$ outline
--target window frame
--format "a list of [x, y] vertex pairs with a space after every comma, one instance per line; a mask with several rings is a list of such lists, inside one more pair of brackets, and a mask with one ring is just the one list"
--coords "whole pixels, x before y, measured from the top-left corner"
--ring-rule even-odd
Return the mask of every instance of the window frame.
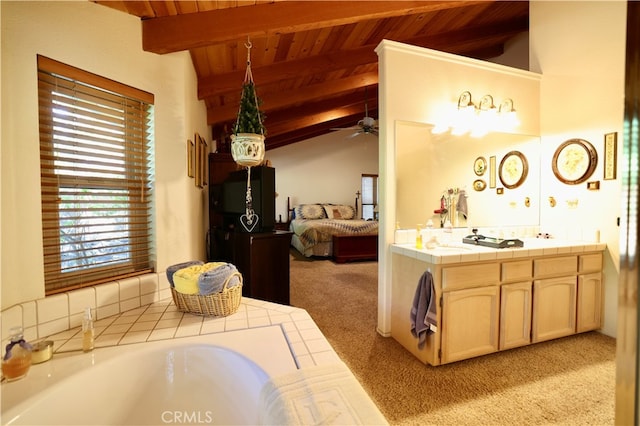
[[[378, 219], [376, 214], [375, 209], [378, 205], [378, 196], [379, 174], [361, 174], [361, 192], [362, 196], [361, 203], [362, 218], [369, 220], [369, 219], [376, 220]], [[370, 179], [374, 180], [373, 181], [372, 190], [372, 198], [371, 202], [365, 202], [365, 180]], [[365, 206], [372, 206], [372, 213], [373, 213], [371, 218], [365, 218]]]
[[[154, 270], [153, 192], [155, 178], [153, 152], [154, 127], [153, 122], [154, 95], [43, 56], [37, 55], [38, 83], [43, 249], [45, 278], [45, 296], [150, 272]], [[71, 219], [74, 232], [83, 227], [91, 231], [73, 234], [80, 240], [77, 249], [68, 250], [68, 253], [82, 255], [81, 262], [88, 262], [88, 266], [67, 266], [74, 262], [64, 260], [62, 246], [67, 245], [63, 234], [66, 228], [63, 222]], [[87, 150], [87, 140], [95, 141], [95, 134], [117, 124], [119, 132], [110, 146]], [[98, 115], [97, 111], [113, 100], [123, 103], [116, 117], [104, 118], [107, 114]], [[98, 257], [107, 259], [106, 264], [92, 263], [89, 246], [99, 253]], [[89, 129], [87, 139], [78, 136], [87, 122], [97, 124]], [[70, 219], [64, 219], [67, 212], [79, 212]], [[98, 240], [82, 240], [86, 236], [99, 236]], [[55, 103], [65, 98], [71, 106]], [[82, 108], [93, 101], [95, 106]], [[108, 248], [100, 247], [102, 241]], [[65, 133], [68, 128], [74, 132]]]

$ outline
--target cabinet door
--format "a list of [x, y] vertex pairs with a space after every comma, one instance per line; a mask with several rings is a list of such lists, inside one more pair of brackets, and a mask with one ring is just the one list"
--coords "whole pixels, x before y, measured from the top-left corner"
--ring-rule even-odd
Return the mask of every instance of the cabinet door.
[[592, 273], [578, 276], [577, 311], [577, 332], [582, 332], [601, 328], [602, 296], [602, 280], [601, 273]]
[[531, 331], [532, 285], [531, 281], [508, 284], [501, 285], [500, 332], [500, 350], [526, 345], [530, 343], [531, 339]]
[[498, 351], [499, 313], [500, 286], [488, 286], [476, 288], [443, 293], [442, 326], [442, 363], [446, 363], [469, 358]]
[[576, 329], [576, 294], [577, 280], [575, 275], [534, 281], [533, 298], [532, 331], [532, 343], [538, 342], [574, 334]]

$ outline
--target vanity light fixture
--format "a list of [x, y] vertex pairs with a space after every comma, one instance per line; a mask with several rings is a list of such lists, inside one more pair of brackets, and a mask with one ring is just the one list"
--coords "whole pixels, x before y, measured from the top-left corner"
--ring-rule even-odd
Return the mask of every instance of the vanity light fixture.
[[482, 97], [477, 105], [472, 101], [472, 95], [470, 91], [465, 91], [460, 94], [457, 103], [457, 108], [448, 118], [449, 123], [438, 123], [431, 132], [436, 133], [442, 133], [448, 130], [455, 135], [461, 135], [467, 133], [474, 137], [481, 137], [491, 131], [510, 131], [520, 124], [516, 114], [512, 98], [506, 98], [497, 107], [491, 94], [487, 94]]

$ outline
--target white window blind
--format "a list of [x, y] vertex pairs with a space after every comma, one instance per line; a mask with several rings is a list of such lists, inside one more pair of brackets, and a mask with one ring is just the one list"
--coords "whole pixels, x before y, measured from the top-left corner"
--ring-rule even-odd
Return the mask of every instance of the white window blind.
[[374, 210], [378, 202], [378, 175], [370, 175], [364, 174], [361, 176], [362, 206], [362, 219], [374, 219], [376, 215]]
[[152, 241], [154, 237], [152, 220], [154, 177], [153, 150], [153, 95], [38, 55], [38, 76], [42, 213], [45, 283], [45, 293], [50, 294], [152, 271], [153, 265]]

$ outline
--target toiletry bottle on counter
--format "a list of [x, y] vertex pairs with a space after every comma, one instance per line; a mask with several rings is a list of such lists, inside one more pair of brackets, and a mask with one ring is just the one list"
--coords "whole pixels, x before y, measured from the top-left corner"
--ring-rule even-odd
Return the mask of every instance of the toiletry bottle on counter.
[[82, 322], [82, 348], [84, 352], [88, 352], [94, 349], [94, 327], [93, 320], [91, 314], [91, 310], [88, 306], [85, 310], [84, 316]]
[[6, 350], [2, 362], [2, 372], [5, 379], [10, 381], [19, 379], [27, 375], [32, 363], [31, 345], [24, 340], [22, 327], [12, 327], [10, 330], [10, 343], [6, 346]]
[[422, 249], [423, 247], [423, 243], [421, 229], [421, 224], [418, 224], [416, 230], [416, 243], [415, 247], [418, 249]]

